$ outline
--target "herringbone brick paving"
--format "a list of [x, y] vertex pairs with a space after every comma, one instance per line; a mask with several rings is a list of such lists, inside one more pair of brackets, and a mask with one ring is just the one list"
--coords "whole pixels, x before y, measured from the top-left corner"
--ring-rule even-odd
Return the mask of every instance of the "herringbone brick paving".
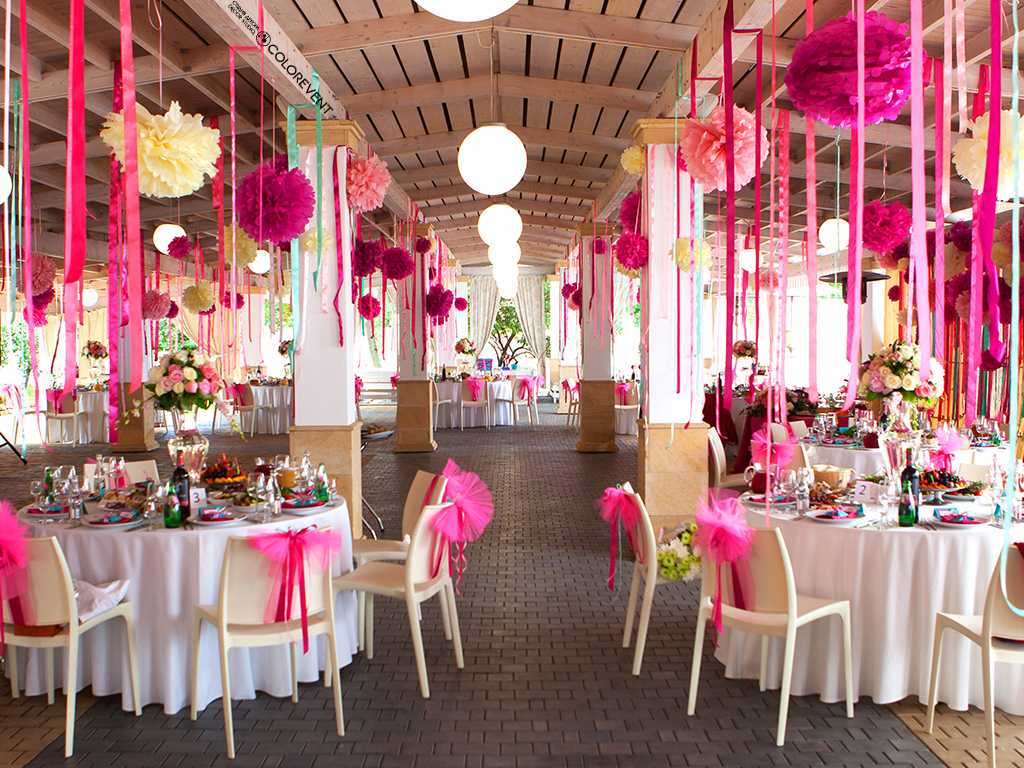
[[[494, 492], [497, 516], [484, 537], [472, 545], [459, 608], [467, 667], [457, 671], [434, 603], [425, 605], [423, 626], [432, 698], [420, 698], [403, 605], [377, 600], [376, 655], [371, 662], [360, 656], [341, 672], [347, 732], [342, 739], [334, 734], [331, 698], [321, 686], [303, 685], [298, 705], [264, 695], [234, 706], [239, 766], [365, 766], [519, 768], [573, 766], [937, 766], [942, 764], [889, 709], [861, 700], [854, 720], [844, 718], [842, 705], [825, 705], [813, 697], [792, 699], [786, 748], [774, 747], [778, 692], [759, 693], [755, 682], [726, 680], [707, 646], [697, 717], [686, 718], [685, 709], [697, 590], [692, 584], [658, 591], [642, 676], [630, 675], [631, 651], [620, 648], [627, 582], [611, 594], [606, 590], [608, 530], [595, 514], [592, 502], [608, 483], [635, 479], [635, 440], [622, 440], [615, 455], [578, 455], [573, 449], [577, 435], [549, 416], [546, 427], [437, 433], [439, 451], [426, 455], [392, 455], [389, 442], [370, 445], [364, 463], [364, 493], [397, 535], [401, 501], [416, 468], [439, 470], [449, 456], [482, 476]], [[121, 710], [117, 696], [99, 700], [78, 719], [75, 766], [202, 766], [225, 763], [220, 703], [214, 702], [195, 724], [183, 712], [171, 717], [152, 705], [137, 719]], [[217, 438], [213, 448], [244, 456], [285, 451], [285, 438], [264, 438], [242, 444], [235, 438]], [[9, 493], [23, 498], [26, 475], [0, 457], [0, 478], [21, 484]], [[64, 765], [59, 736], [30, 765]], [[6, 714], [13, 702], [0, 698], [0, 712]]]

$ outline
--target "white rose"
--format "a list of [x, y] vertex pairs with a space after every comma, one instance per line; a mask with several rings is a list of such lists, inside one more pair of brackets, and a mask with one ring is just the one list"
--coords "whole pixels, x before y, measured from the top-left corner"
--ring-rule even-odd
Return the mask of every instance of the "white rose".
[[902, 351], [902, 355], [903, 359], [908, 360], [913, 360], [916, 353], [914, 347], [908, 344], [904, 344]]
[[154, 367], [149, 370], [148, 379], [149, 384], [155, 384], [163, 378], [165, 371], [159, 367]]
[[871, 371], [865, 371], [861, 376], [860, 381], [861, 385], [866, 386], [870, 385], [871, 377]]
[[883, 377], [883, 383], [887, 389], [898, 389], [901, 385], [901, 379], [897, 376], [890, 373], [889, 375]]
[[916, 377], [909, 374], [902, 376], [901, 384], [903, 389], [911, 390], [916, 388], [917, 384], [915, 382]]
[[168, 391], [161, 381], [157, 381], [155, 388], [155, 394], [159, 396], [163, 395]]
[[185, 380], [190, 381], [196, 380], [199, 377], [195, 369], [191, 367], [185, 367], [183, 370], [183, 376]]
[[172, 391], [176, 394], [182, 394], [184, 391], [184, 385], [182, 382], [178, 382], [173, 385]]
[[193, 363], [198, 366], [202, 366], [206, 362], [206, 358], [204, 354], [197, 350], [193, 352], [192, 357]]
[[879, 372], [884, 381], [886, 379], [893, 375], [891, 369], [886, 366], [882, 366]]

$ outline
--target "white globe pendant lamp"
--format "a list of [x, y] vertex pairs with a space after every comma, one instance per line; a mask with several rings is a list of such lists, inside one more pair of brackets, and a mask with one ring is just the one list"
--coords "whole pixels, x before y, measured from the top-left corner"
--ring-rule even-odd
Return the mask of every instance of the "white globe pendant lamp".
[[0, 205], [6, 203], [10, 196], [13, 190], [13, 183], [9, 172], [4, 166], [0, 165]]
[[497, 203], [491, 205], [480, 214], [478, 221], [478, 232], [482, 241], [489, 246], [497, 246], [518, 241], [523, 229], [522, 219], [517, 211], [509, 205], [504, 203]]
[[489, 261], [493, 266], [498, 267], [508, 264], [518, 264], [521, 258], [521, 248], [517, 242], [508, 242], [490, 246], [488, 247], [488, 257]]
[[527, 157], [525, 147], [517, 135], [501, 123], [490, 123], [475, 129], [463, 140], [459, 148], [457, 161], [460, 174], [465, 183], [475, 191], [485, 195], [501, 195], [513, 189], [522, 179], [526, 171]]
[[91, 287], [87, 287], [82, 290], [82, 304], [85, 309], [89, 309], [96, 306], [99, 300], [99, 294], [97, 290]]
[[517, 0], [416, 0], [417, 5], [432, 14], [448, 20], [459, 22], [474, 22], [490, 19], [506, 11], [516, 4]]
[[849, 223], [845, 220], [840, 218], [829, 218], [821, 223], [818, 233], [818, 240], [824, 253], [837, 253], [847, 247], [849, 243], [850, 231]]
[[269, 252], [263, 249], [258, 249], [255, 253], [255, 258], [247, 265], [249, 270], [256, 275], [265, 275], [270, 271], [271, 265], [271, 256]]
[[160, 253], [167, 254], [169, 247], [171, 241], [180, 236], [186, 236], [186, 232], [179, 224], [162, 223], [154, 229], [153, 238], [153, 244]]

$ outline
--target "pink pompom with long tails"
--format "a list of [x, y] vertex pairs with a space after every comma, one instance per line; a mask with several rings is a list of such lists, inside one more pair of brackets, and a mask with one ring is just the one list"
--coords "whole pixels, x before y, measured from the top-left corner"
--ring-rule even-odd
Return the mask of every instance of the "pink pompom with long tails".
[[[435, 576], [439, 573], [444, 550], [447, 550], [452, 565], [457, 572], [456, 589], [460, 588], [467, 563], [464, 545], [477, 539], [483, 534], [493, 517], [494, 508], [491, 490], [477, 474], [461, 469], [457, 463], [449, 459], [441, 474], [448, 480], [444, 498], [448, 505], [439, 511], [432, 520], [433, 529], [444, 538], [444, 543], [433, 571]], [[457, 548], [457, 555], [452, 555], [452, 544]]]
[[771, 441], [768, 424], [754, 433], [751, 439], [751, 458], [765, 466], [770, 465], [780, 467], [788, 466], [798, 447], [795, 435], [791, 434], [783, 441]]
[[[27, 624], [31, 621], [28, 600], [27, 568], [29, 561], [27, 542], [28, 528], [20, 523], [10, 502], [4, 499], [0, 504], [0, 608], [7, 603], [15, 623]], [[3, 622], [0, 620], [0, 652], [4, 647]]]
[[619, 544], [619, 525], [624, 528], [631, 547], [638, 558], [642, 558], [643, 553], [637, 551], [635, 536], [636, 529], [642, 517], [640, 509], [630, 494], [617, 485], [605, 489], [602, 495], [595, 503], [601, 517], [609, 526], [610, 539], [609, 544], [609, 572], [607, 582], [608, 590], [614, 591]]
[[747, 522], [744, 510], [737, 497], [721, 498], [709, 494], [709, 500], [700, 504], [696, 515], [697, 531], [695, 537], [695, 544], [704, 557], [708, 557], [715, 565], [717, 583], [713, 614], [716, 630], [720, 633], [722, 629], [722, 602], [721, 565], [735, 563], [748, 555], [753, 541], [753, 530]]

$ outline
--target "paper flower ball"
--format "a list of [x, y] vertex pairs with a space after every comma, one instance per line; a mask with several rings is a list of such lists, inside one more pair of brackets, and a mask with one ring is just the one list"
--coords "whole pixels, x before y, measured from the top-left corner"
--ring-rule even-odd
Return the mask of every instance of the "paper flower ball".
[[399, 247], [385, 249], [381, 257], [381, 267], [384, 278], [392, 280], [402, 280], [412, 275], [415, 270], [415, 259], [406, 249]]
[[52, 285], [47, 290], [37, 295], [33, 296], [33, 302], [36, 307], [47, 307], [51, 304], [55, 297], [55, 290]]
[[199, 315], [204, 316], [211, 316], [216, 312], [217, 308], [216, 303], [214, 303], [207, 308], [198, 312]]
[[567, 300], [571, 298], [572, 294], [576, 291], [578, 287], [577, 283], [567, 283], [562, 286], [561, 290], [561, 294], [563, 299]]
[[422, 255], [427, 253], [433, 248], [433, 244], [429, 238], [422, 236], [417, 236], [415, 243], [415, 249], [417, 253]]
[[353, 274], [358, 277], [363, 277], [371, 275], [382, 265], [382, 249], [379, 242], [372, 240], [367, 241], [357, 240], [352, 255], [352, 266]]
[[[33, 296], [38, 296], [52, 289], [56, 275], [57, 268], [55, 262], [47, 256], [37, 253], [32, 255], [32, 279], [31, 286]], [[24, 268], [21, 275], [24, 277]]]
[[[727, 189], [725, 111], [724, 106], [717, 106], [705, 120], [689, 119], [682, 121], [679, 128], [679, 157], [692, 177], [703, 186], [705, 192]], [[754, 176], [757, 169], [768, 156], [769, 146], [765, 125], [761, 127], [761, 156], [755, 159], [756, 141], [756, 124], [754, 115], [743, 108], [734, 106], [734, 162], [735, 189], [742, 189]]]
[[229, 309], [240, 309], [244, 307], [245, 301], [244, 295], [239, 292], [235, 292], [233, 298], [231, 290], [226, 290], [221, 298], [221, 305]]
[[[47, 321], [46, 309], [48, 305], [41, 305], [37, 302], [33, 301], [32, 312], [31, 314], [32, 318], [31, 323], [37, 327], [46, 325]], [[27, 303], [23, 310], [23, 316], [26, 322], [30, 322], [29, 311]]]
[[619, 263], [627, 269], [634, 270], [641, 269], [647, 264], [649, 256], [649, 247], [647, 237], [634, 233], [627, 233], [620, 236], [615, 246], [615, 256]]
[[169, 308], [166, 315], [166, 319], [173, 319], [177, 317], [179, 313], [179, 307], [177, 303], [172, 300]]
[[690, 272], [691, 260], [697, 270], [707, 270], [711, 268], [713, 261], [713, 252], [710, 246], [703, 240], [698, 239], [693, 242], [694, 247], [691, 251], [691, 241], [689, 237], [681, 237], [676, 240], [673, 250], [674, 259], [679, 269], [684, 272]]
[[357, 306], [360, 316], [368, 320], [372, 320], [381, 314], [381, 305], [379, 300], [370, 294], [365, 294], [359, 298]]
[[582, 292], [582, 288], [577, 287], [573, 292], [569, 299], [569, 306], [576, 311], [580, 311], [583, 303]]
[[[299, 238], [299, 248], [301, 252], [314, 254], [317, 253], [317, 231], [314, 221], [309, 227]], [[325, 254], [330, 253], [334, 253], [336, 249], [336, 242], [334, 236], [324, 227], [321, 232], [320, 239], [321, 252]]]
[[238, 213], [238, 222], [244, 231], [257, 242], [267, 241], [282, 244], [299, 237], [305, 230], [314, 213], [315, 201], [315, 192], [309, 180], [299, 168], [289, 169], [287, 157], [279, 156], [257, 168], [245, 177], [239, 185], [236, 202]]
[[982, 351], [981, 360], [981, 369], [985, 371], [992, 372], [998, 370], [1003, 367], [1006, 356], [1005, 349], [1002, 357], [996, 357], [989, 348]]
[[454, 295], [451, 291], [444, 288], [442, 284], [436, 283], [430, 289], [425, 298], [425, 307], [427, 314], [436, 320], [443, 322], [446, 320], [451, 310], [454, 300]]
[[170, 308], [171, 300], [169, 294], [156, 290], [147, 290], [143, 296], [142, 303], [142, 318], [146, 320], [157, 320], [165, 318]]
[[185, 289], [182, 296], [182, 305], [188, 310], [195, 313], [201, 313], [215, 306], [215, 298], [212, 287], [204, 282], [196, 285], [190, 286]]
[[256, 257], [257, 246], [254, 240], [248, 236], [240, 226], [228, 224], [225, 228], [224, 234], [225, 254], [226, 260], [230, 263], [232, 256], [232, 246], [234, 246], [234, 257], [240, 265], [249, 265]]
[[864, 206], [863, 217], [863, 231], [862, 240], [865, 248], [878, 253], [889, 253], [897, 246], [909, 238], [912, 219], [911, 211], [900, 202], [894, 201], [887, 204], [875, 199]]
[[970, 253], [972, 249], [973, 229], [971, 221], [957, 221], [950, 227], [949, 234], [949, 240], [957, 249], [965, 253]]
[[[990, 113], [986, 113], [970, 123], [971, 136], [959, 139], [953, 148], [953, 160], [958, 174], [967, 181], [975, 191], [981, 192], [984, 185], [985, 170]], [[998, 163], [998, 179], [996, 195], [999, 200], [1006, 201], [1014, 199], [1013, 147], [1015, 143], [1021, 156], [1018, 163], [1018, 171], [1021, 177], [1021, 192], [1024, 192], [1024, 125], [1020, 125], [1015, 137], [1013, 130], [1013, 113], [1008, 110], [1000, 110], [1000, 141]]]
[[384, 161], [372, 154], [365, 159], [350, 155], [346, 172], [346, 184], [348, 205], [354, 212], [365, 212], [374, 210], [381, 206], [392, 177]]
[[[849, 128], [857, 123], [857, 48], [856, 23], [852, 14], [825, 24], [796, 45], [791, 63], [786, 73], [785, 83], [794, 105], [799, 111], [830, 126]], [[865, 124], [870, 125], [896, 118], [909, 98], [911, 83], [911, 48], [906, 26], [878, 12], [867, 12], [865, 16]]]
[[191, 241], [187, 235], [181, 235], [172, 239], [168, 245], [168, 249], [167, 254], [171, 257], [177, 260], [184, 260], [189, 258], [192, 253], [192, 246]]
[[635, 190], [622, 199], [620, 204], [619, 215], [620, 224], [624, 232], [629, 233], [634, 233], [639, 229], [640, 221], [640, 214], [642, 199], [640, 190]]
[[[202, 115], [183, 113], [177, 101], [172, 101], [170, 107], [164, 115], [154, 116], [140, 104], [136, 104], [139, 193], [152, 198], [179, 198], [193, 193], [203, 186], [206, 176], [213, 177], [216, 173], [216, 163], [221, 152], [219, 144], [220, 132], [202, 125]], [[113, 151], [123, 168], [125, 158], [123, 113], [111, 113], [107, 117], [99, 136]]]
[[624, 150], [620, 158], [620, 165], [627, 173], [634, 176], [638, 176], [643, 174], [646, 162], [645, 150], [643, 146], [633, 145]]
[[641, 277], [641, 269], [633, 269], [624, 267], [620, 262], [616, 261], [615, 266], [615, 271], [631, 280], [635, 280]]
[[464, 311], [468, 309], [468, 302], [466, 298], [462, 297], [456, 297], [454, 300], [454, 308], [458, 311]]
[[603, 255], [607, 253], [608, 246], [607, 241], [603, 238], [596, 238], [593, 242], [593, 253], [597, 255]]
[[[967, 262], [966, 255], [951, 243], [945, 245], [944, 254], [944, 267], [945, 277], [947, 280], [966, 269]], [[995, 259], [995, 248], [993, 248], [993, 256]]]
[[889, 288], [887, 294], [890, 301], [897, 302], [901, 300], [902, 294], [902, 286], [898, 283]]

